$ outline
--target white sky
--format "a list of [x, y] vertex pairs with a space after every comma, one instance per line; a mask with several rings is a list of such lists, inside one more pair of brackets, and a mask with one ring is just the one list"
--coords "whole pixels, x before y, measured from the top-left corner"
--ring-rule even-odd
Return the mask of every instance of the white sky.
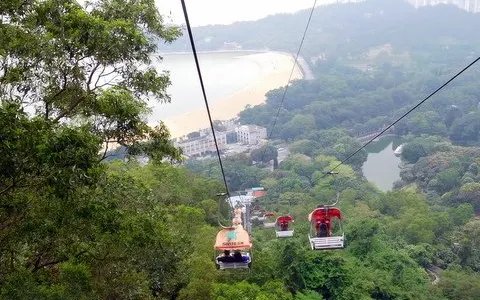
[[[302, 9], [311, 8], [314, 2], [313, 0], [185, 0], [187, 10], [192, 27], [213, 24], [230, 24], [239, 21], [246, 21], [257, 20], [270, 15], [281, 13], [292, 13]], [[171, 23], [180, 24], [184, 23], [183, 11], [180, 0], [156, 0], [157, 6], [164, 17], [167, 23]], [[328, 4], [336, 2], [338, 0], [318, 0], [316, 5]]]

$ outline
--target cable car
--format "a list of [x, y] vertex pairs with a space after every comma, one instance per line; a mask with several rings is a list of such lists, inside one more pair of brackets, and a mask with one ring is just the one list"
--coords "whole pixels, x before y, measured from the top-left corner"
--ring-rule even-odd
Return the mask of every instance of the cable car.
[[265, 215], [266, 211], [263, 209], [259, 209], [254, 212], [254, 215], [256, 215], [258, 220], [260, 221], [264, 221], [265, 219]]
[[294, 231], [291, 224], [292, 222], [293, 224], [294, 220], [291, 216], [287, 215], [277, 217], [275, 229], [276, 227], [276, 237], [279, 238], [287, 237], [291, 237], [294, 235]]
[[216, 240], [214, 247], [215, 253], [215, 262], [217, 269], [221, 270], [230, 269], [251, 269], [252, 255], [251, 256], [252, 242], [249, 234], [243, 227], [241, 217], [242, 212], [241, 209], [236, 209], [234, 217], [232, 221], [232, 227], [225, 228], [217, 233]]
[[265, 211], [260, 208], [260, 206], [256, 205], [251, 208], [251, 220], [255, 220], [263, 221], [264, 219], [263, 214], [264, 216]]
[[263, 224], [265, 228], [274, 228], [276, 224], [275, 215], [274, 213], [268, 212], [270, 213], [266, 213], [263, 217]]
[[[309, 214], [308, 219], [310, 222], [310, 230], [309, 239], [312, 250], [339, 249], [343, 249], [345, 239], [341, 221], [342, 221], [342, 216], [341, 212], [338, 208], [327, 206], [322, 206], [317, 208]], [[334, 233], [331, 233], [333, 229]]]

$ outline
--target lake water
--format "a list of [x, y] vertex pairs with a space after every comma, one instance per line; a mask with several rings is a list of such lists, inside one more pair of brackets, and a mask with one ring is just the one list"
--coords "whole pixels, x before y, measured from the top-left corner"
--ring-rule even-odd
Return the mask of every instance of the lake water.
[[[221, 99], [226, 97], [247, 86], [261, 77], [262, 73], [261, 67], [255, 60], [249, 59], [249, 55], [254, 54], [250, 52], [216, 52], [214, 53], [203, 53], [199, 54], [199, 61], [208, 100], [210, 105]], [[200, 108], [204, 108], [205, 105], [197, 72], [193, 54], [164, 54], [162, 62], [157, 64], [157, 70], [165, 70], [169, 72], [172, 85], [166, 90], [171, 96], [171, 103], [155, 105], [152, 110], [152, 114], [149, 121], [156, 122], [167, 117], [178, 115]]]
[[395, 137], [386, 137], [372, 143], [365, 148], [368, 154], [367, 160], [362, 167], [363, 173], [368, 180], [376, 185], [380, 189], [384, 191], [391, 190], [394, 182], [400, 179], [400, 170], [399, 165], [401, 161], [400, 157], [395, 156], [393, 152], [401, 144]]

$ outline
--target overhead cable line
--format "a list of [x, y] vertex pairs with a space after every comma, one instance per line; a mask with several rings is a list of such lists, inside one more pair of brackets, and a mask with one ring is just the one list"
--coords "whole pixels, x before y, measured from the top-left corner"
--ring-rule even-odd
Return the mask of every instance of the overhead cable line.
[[[295, 57], [294, 63], [289, 76], [286, 87], [285, 88], [277, 111], [276, 116], [273, 123], [272, 128], [269, 135], [267, 136], [267, 140], [270, 140], [273, 134], [274, 129], [278, 120], [279, 115], [285, 99], [296, 65], [297, 67], [298, 58], [302, 48], [312, 17], [314, 10], [316, 6], [317, 0], [314, 0], [314, 2], [310, 12], [309, 17], [307, 21], [299, 47]], [[266, 147], [262, 155], [262, 161], [263, 159], [266, 151]]]
[[227, 197], [230, 197], [228, 186], [224, 169], [219, 149], [217, 140], [211, 115], [207, 98], [200, 67], [196, 49], [191, 28], [186, 7], [184, 0], [181, 0], [184, 15], [189, 36], [190, 42], [196, 65], [196, 67], [200, 82], [204, 100], [212, 132], [219, 162], [221, 171], [223, 178], [224, 183]]
[[446, 86], [471, 67], [479, 61], [480, 57], [478, 57], [460, 71], [439, 87], [425, 98], [409, 110], [391, 124], [385, 128], [379, 133], [372, 138], [366, 143], [344, 159], [334, 167], [328, 172], [321, 177], [323, 178], [328, 175], [331, 175], [334, 170], [335, 170], [350, 159], [384, 133], [405, 117], [413, 111]]

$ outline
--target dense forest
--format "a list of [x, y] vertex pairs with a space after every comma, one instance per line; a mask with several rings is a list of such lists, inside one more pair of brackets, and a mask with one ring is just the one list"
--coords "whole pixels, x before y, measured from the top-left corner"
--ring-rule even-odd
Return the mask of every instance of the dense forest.
[[[350, 299], [480, 299], [480, 220], [474, 216], [480, 212], [480, 143], [478, 70], [471, 70], [393, 129], [404, 142], [402, 179], [386, 194], [367, 181], [360, 171], [367, 153], [361, 152], [338, 169], [338, 176], [323, 175], [360, 145], [355, 137], [382, 128], [447, 79], [478, 51], [478, 38], [473, 33], [480, 18], [447, 5], [416, 10], [400, 1], [375, 1], [318, 8], [305, 51], [317, 78], [293, 83], [285, 100], [272, 142], [264, 149], [223, 159], [230, 192], [261, 185], [269, 192], [258, 202], [265, 209], [294, 216], [296, 234], [292, 239], [277, 240], [273, 231], [253, 223], [253, 262], [251, 271], [217, 271], [213, 262], [213, 244], [219, 221], [227, 220], [230, 208], [217, 194], [224, 191], [218, 161], [212, 159], [184, 161], [180, 150], [173, 148], [167, 126], [148, 127], [144, 118], [152, 99], [168, 103], [169, 76], [152, 68], [153, 54], [160, 43], [170, 43], [181, 36], [180, 28], [166, 26], [152, 1], [101, 0], [81, 6], [76, 1], [0, 1], [0, 183], [0, 299], [280, 299], [291, 300]], [[289, 51], [295, 46], [306, 11], [291, 15], [274, 16], [255, 22], [196, 29], [200, 40], [204, 34], [222, 35], [247, 47]], [[311, 251], [307, 240], [308, 224], [305, 217], [316, 205], [330, 203], [339, 192], [347, 244], [345, 250]], [[270, 131], [283, 89], [269, 91], [265, 105], [246, 108], [239, 116], [241, 122], [267, 126]], [[292, 154], [271, 171], [262, 167], [277, 155], [275, 143], [287, 143]], [[394, 52], [366, 57], [368, 50], [389, 43]], [[112, 159], [110, 150], [121, 144], [127, 159]], [[138, 155], [150, 157], [148, 165], [137, 162]], [[325, 59], [313, 60], [321, 51], [327, 53]], [[408, 61], [396, 60], [407, 51]], [[426, 15], [436, 22], [425, 23]], [[259, 34], [251, 37], [252, 27]], [[279, 23], [289, 30], [279, 30]]]

